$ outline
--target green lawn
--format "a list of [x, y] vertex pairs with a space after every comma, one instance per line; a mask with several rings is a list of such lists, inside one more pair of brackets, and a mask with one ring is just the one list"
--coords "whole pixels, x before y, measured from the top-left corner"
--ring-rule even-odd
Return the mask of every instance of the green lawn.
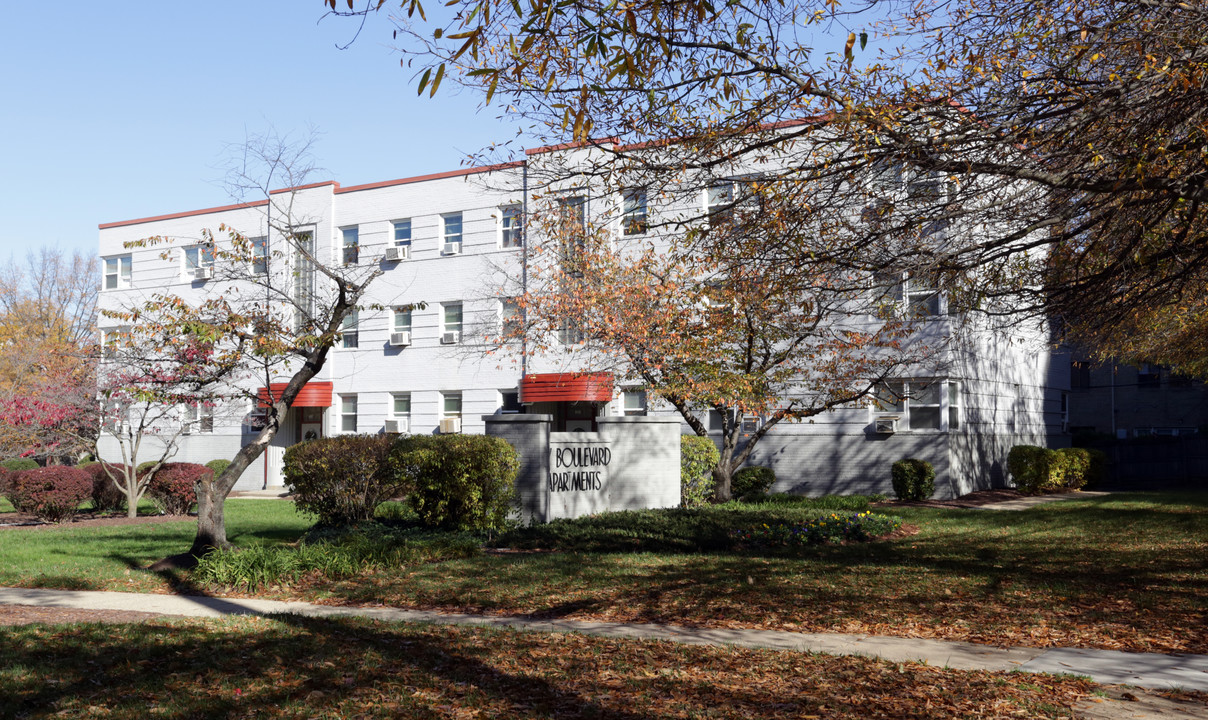
[[164, 621], [130, 625], [37, 626], [0, 629], [0, 707], [5, 717], [208, 718], [549, 718], [825, 718], [854, 720], [868, 718], [1071, 717], [1073, 704], [1096, 688], [1085, 679], [1028, 674], [957, 671], [910, 663], [890, 663], [864, 658], [596, 638], [583, 636], [281, 616], [269, 618]]
[[[1163, 652], [1208, 652], [1208, 494], [1119, 494], [1044, 505], [1024, 512], [890, 508], [918, 533], [869, 543], [809, 547], [794, 551], [719, 547], [719, 529], [766, 521], [801, 521], [821, 511], [793, 505], [731, 506], [696, 513], [666, 512], [612, 515], [572, 524], [546, 526], [504, 538], [510, 552], [466, 553], [442, 544], [351, 576], [335, 579], [313, 571], [263, 594], [340, 603], [365, 603], [557, 617], [934, 637], [1004, 645], [1066, 645]], [[48, 528], [34, 549], [25, 549], [27, 531], [0, 531], [0, 584], [116, 589], [167, 588], [170, 581], [131, 568], [185, 548], [193, 533], [187, 523], [90, 531]], [[229, 533], [241, 545], [292, 541], [308, 523], [283, 502], [229, 501]], [[18, 536], [22, 550], [11, 549]]]
[[[129, 526], [96, 527], [42, 526], [31, 528], [0, 528], [0, 585], [30, 587], [141, 591], [163, 590], [166, 586], [164, 579], [139, 569], [159, 559], [188, 549], [196, 532], [196, 518], [182, 518], [181, 520]], [[296, 512], [293, 503], [244, 499], [226, 501], [226, 525], [229, 539], [238, 546], [293, 542], [310, 527], [313, 517]]]

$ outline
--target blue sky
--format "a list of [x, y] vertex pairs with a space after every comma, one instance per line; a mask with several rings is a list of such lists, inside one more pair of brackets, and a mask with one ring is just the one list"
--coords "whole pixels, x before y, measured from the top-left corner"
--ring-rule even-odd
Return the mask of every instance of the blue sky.
[[108, 3], [61, 0], [53, 3], [9, 3], [0, 26], [0, 149], [0, 259], [43, 245], [96, 253], [98, 224], [225, 204], [232, 201], [221, 183], [227, 146], [271, 126], [280, 132], [302, 132], [312, 124], [322, 132], [314, 152], [323, 171], [315, 179], [333, 179], [347, 185], [456, 169], [469, 153], [514, 136], [515, 127], [496, 119], [497, 108], [477, 112], [478, 99], [446, 85], [435, 99], [416, 97], [412, 71], [401, 68], [393, 47], [388, 16], [373, 16], [350, 49], [339, 50], [357, 31], [353, 20], [324, 16], [323, 0], [210, 0], [194, 3], [136, 0]]

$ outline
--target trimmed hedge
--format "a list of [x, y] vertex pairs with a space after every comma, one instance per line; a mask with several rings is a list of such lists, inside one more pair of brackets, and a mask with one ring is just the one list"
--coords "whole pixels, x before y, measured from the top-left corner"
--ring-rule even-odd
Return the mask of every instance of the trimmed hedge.
[[20, 498], [20, 505], [14, 501], [14, 505], [42, 519], [53, 522], [68, 522], [77, 513], [80, 504], [92, 495], [92, 478], [85, 470], [68, 466], [49, 466], [26, 470], [17, 474], [12, 482], [12, 493]]
[[125, 481], [125, 469], [119, 465], [95, 463], [78, 466], [90, 475], [92, 482], [92, 490], [91, 497], [95, 511], [101, 512], [115, 512], [123, 510], [127, 504], [127, 498], [126, 493], [117, 487], [105, 469], [105, 465], [109, 466], [111, 472], [120, 480]]
[[683, 507], [695, 507], [706, 503], [713, 497], [715, 484], [712, 472], [720, 460], [720, 453], [711, 438], [694, 435], [681, 435], [681, 455], [680, 459], [681, 473], [681, 503]]
[[771, 468], [754, 466], [740, 469], [731, 478], [731, 494], [732, 498], [752, 500], [762, 497], [774, 483], [776, 478], [775, 473]]
[[1008, 456], [1008, 468], [1015, 481], [1017, 489], [1023, 494], [1037, 494], [1054, 491], [1064, 486], [1068, 467], [1067, 457], [1058, 451], [1030, 445], [1016, 445], [1010, 450]]
[[23, 458], [16, 458], [0, 461], [0, 466], [13, 473], [18, 473], [27, 470], [36, 469], [41, 467], [37, 462], [31, 459]]
[[219, 478], [231, 463], [230, 460], [224, 459], [216, 459], [208, 462], [204, 465], [212, 470], [215, 478]]
[[408, 500], [425, 526], [468, 531], [496, 531], [504, 528], [515, 505], [514, 481], [520, 464], [515, 449], [503, 439], [484, 435], [451, 434], [434, 436], [406, 436], [398, 438], [389, 460], [392, 473], [409, 488]]
[[196, 486], [201, 479], [211, 474], [211, 470], [203, 465], [191, 463], [164, 463], [147, 485], [147, 497], [166, 515], [186, 515], [196, 502]]
[[1060, 448], [1056, 452], [1063, 456], [1066, 468], [1064, 476], [1064, 485], [1069, 488], [1076, 489], [1084, 487], [1088, 481], [1092, 462], [1091, 453], [1084, 448]]
[[1090, 461], [1087, 473], [1087, 485], [1092, 486], [1107, 480], [1107, 468], [1109, 460], [1108, 456], [1104, 451], [1096, 449], [1087, 449], [1090, 456]]
[[891, 469], [892, 479], [892, 484], [896, 497], [900, 500], [915, 501], [926, 500], [934, 494], [935, 488], [935, 472], [933, 467], [929, 462], [914, 458], [908, 458], [894, 462]]
[[372, 520], [377, 504], [405, 493], [404, 484], [392, 474], [388, 461], [394, 438], [384, 435], [340, 435], [316, 439], [289, 447], [284, 456], [285, 481], [298, 509], [318, 516], [320, 525], [342, 525]]

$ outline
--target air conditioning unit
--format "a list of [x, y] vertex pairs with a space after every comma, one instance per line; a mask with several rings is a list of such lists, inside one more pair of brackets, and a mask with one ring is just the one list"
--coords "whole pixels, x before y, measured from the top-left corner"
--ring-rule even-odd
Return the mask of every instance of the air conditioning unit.
[[396, 418], [394, 419], [386, 419], [384, 425], [384, 431], [387, 433], [405, 433], [409, 432], [409, 420], [406, 418]]
[[400, 331], [390, 333], [389, 344], [392, 346], [409, 346], [411, 343], [411, 333], [408, 331]]
[[441, 341], [442, 344], [456, 344], [460, 342], [461, 336], [461, 331], [449, 331], [442, 334]]
[[214, 269], [211, 267], [199, 267], [193, 270], [193, 276], [195, 280], [205, 280], [212, 279], [214, 275]]
[[410, 246], [390, 246], [385, 249], [384, 259], [387, 261], [399, 261], [409, 259], [410, 250]]
[[461, 418], [445, 418], [440, 420], [439, 427], [439, 432], [442, 434], [453, 434], [461, 432]]
[[894, 434], [897, 430], [899, 418], [895, 416], [882, 416], [875, 419], [874, 430], [876, 434]]
[[745, 434], [749, 434], [757, 432], [762, 423], [761, 417], [755, 416], [747, 416], [742, 419], [741, 428], [741, 432]]
[[441, 255], [457, 255], [461, 254], [462, 244], [459, 242], [449, 242], [442, 245]]

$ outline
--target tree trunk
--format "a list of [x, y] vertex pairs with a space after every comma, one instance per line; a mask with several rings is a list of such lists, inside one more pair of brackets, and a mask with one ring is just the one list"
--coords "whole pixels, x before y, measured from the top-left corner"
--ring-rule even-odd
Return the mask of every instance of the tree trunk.
[[728, 458], [723, 456], [713, 470], [713, 476], [715, 483], [715, 488], [714, 499], [718, 502], [725, 502], [731, 499], [731, 482], [732, 474], [730, 464]]
[[199, 481], [197, 488], [198, 514], [198, 526], [196, 535], [189, 553], [197, 558], [217, 549], [228, 549], [230, 544], [226, 536], [223, 506], [229, 490], [220, 493], [216, 486], [221, 478], [210, 477]]

